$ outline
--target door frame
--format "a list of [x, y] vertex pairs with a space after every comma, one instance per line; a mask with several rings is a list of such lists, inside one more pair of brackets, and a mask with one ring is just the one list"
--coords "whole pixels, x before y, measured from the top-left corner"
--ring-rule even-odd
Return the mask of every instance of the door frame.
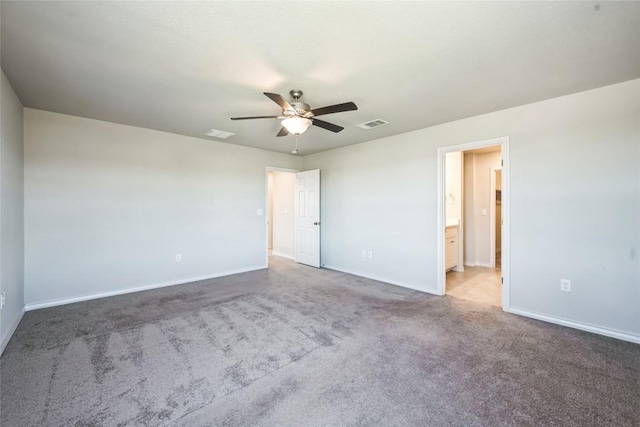
[[[265, 268], [268, 268], [269, 264], [269, 235], [268, 212], [269, 205], [268, 182], [268, 176], [269, 172], [280, 172], [297, 173], [301, 171], [297, 169], [292, 169], [279, 167], [265, 166], [265, 185], [264, 189], [265, 191], [264, 198], [265, 196], [265, 202], [263, 212], [265, 212], [264, 218], [265, 234], [265, 243], [264, 247], [265, 253]], [[294, 240], [295, 238], [295, 230], [294, 232]]]
[[[496, 260], [496, 191], [496, 172], [502, 170], [502, 166], [498, 168], [491, 168], [490, 189], [491, 193], [490, 210], [490, 267], [495, 268]], [[505, 220], [502, 218], [503, 222]]]
[[502, 218], [503, 222], [502, 235], [502, 305], [503, 311], [509, 311], [510, 307], [510, 215], [509, 157], [509, 136], [490, 139], [437, 148], [437, 280], [436, 295], [446, 295], [446, 272], [444, 263], [445, 245], [445, 217], [446, 171], [445, 167], [446, 161], [446, 153], [450, 152], [465, 151], [492, 146], [500, 146], [502, 159]]

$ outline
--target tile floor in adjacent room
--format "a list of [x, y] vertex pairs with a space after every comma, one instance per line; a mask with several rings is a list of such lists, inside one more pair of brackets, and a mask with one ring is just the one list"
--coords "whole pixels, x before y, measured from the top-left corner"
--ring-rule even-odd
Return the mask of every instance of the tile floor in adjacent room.
[[475, 267], [465, 266], [465, 272], [459, 272], [451, 271], [446, 274], [446, 294], [454, 297], [472, 301], [479, 303], [501, 307], [501, 268]]

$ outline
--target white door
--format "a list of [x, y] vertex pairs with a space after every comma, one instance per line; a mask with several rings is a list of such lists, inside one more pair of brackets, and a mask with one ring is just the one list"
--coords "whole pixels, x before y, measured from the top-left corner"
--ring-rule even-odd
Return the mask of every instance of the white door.
[[320, 267], [320, 170], [311, 170], [308, 171], [296, 173], [295, 200], [295, 261], [315, 267]]

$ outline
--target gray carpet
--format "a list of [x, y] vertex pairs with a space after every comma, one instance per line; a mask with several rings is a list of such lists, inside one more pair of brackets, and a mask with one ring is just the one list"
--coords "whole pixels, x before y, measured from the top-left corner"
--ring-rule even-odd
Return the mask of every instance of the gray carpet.
[[349, 275], [306, 267], [274, 257], [271, 269], [185, 285], [36, 311], [27, 313], [1, 359], [1, 426], [502, 426], [640, 426], [640, 346], [503, 313], [500, 309], [448, 297], [436, 297]]

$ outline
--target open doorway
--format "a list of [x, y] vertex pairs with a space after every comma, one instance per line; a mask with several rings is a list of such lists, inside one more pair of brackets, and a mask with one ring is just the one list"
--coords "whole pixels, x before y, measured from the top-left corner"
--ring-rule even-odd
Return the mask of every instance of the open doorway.
[[277, 168], [267, 168], [266, 172], [267, 176], [267, 219], [267, 265], [272, 256], [294, 259], [295, 251], [294, 204], [296, 171]]
[[506, 159], [508, 152], [508, 138], [499, 138], [494, 140], [484, 141], [439, 149], [440, 172], [439, 177], [439, 216], [440, 258], [439, 293], [490, 305], [500, 306], [508, 311], [509, 292], [507, 271], [503, 268], [508, 257], [508, 243], [505, 228], [508, 217], [505, 213], [508, 179], [506, 172]]

